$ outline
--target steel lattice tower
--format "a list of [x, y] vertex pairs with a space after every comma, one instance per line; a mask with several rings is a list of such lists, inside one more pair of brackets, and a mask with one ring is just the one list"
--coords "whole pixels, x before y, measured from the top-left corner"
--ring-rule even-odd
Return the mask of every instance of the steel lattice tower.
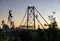
[[28, 30], [28, 26], [31, 25], [32, 26], [33, 25], [34, 30], [35, 28], [35, 13], [34, 6], [30, 7], [32, 6], [28, 6], [27, 11], [27, 28]]

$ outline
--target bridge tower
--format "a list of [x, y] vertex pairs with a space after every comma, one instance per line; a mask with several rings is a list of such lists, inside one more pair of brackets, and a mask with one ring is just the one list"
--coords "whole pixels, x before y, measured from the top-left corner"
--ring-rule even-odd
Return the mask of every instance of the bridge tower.
[[32, 6], [28, 6], [27, 11], [27, 29], [30, 28], [28, 27], [33, 25], [34, 30], [35, 28], [35, 10], [34, 6], [30, 7]]

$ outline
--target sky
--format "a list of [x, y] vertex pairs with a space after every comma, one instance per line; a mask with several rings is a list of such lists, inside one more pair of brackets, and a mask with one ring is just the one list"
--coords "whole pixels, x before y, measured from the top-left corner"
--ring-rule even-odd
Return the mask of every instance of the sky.
[[55, 11], [57, 13], [53, 16], [56, 17], [56, 20], [59, 26], [60, 22], [60, 0], [0, 0], [0, 25], [3, 19], [4, 21], [5, 19], [6, 25], [8, 20], [7, 17], [8, 19], [8, 11], [11, 10], [12, 10], [13, 19], [15, 23], [15, 24], [17, 27], [20, 23], [25, 13], [28, 6], [35, 6], [36, 9], [41, 13], [44, 18], [48, 21], [48, 16], [54, 14], [51, 12]]

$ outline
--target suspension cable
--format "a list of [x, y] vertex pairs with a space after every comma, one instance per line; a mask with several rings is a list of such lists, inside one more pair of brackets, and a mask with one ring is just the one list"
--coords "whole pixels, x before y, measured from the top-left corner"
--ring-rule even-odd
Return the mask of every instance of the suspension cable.
[[38, 19], [36, 18], [39, 23], [43, 28], [44, 30], [44, 27]]
[[24, 15], [24, 16], [20, 24], [20, 27], [23, 22], [26, 15], [26, 11]]
[[49, 24], [48, 23], [44, 18], [38, 11], [36, 8], [35, 8], [38, 13], [47, 24], [48, 26]]

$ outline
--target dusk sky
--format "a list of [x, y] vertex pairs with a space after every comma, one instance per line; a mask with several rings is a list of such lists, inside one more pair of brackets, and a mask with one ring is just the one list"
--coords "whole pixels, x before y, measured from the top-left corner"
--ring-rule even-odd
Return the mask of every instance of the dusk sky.
[[[57, 21], [59, 25], [60, 23], [60, 0], [0, 0], [0, 23], [1, 25], [1, 21], [4, 20], [5, 20], [5, 21], [7, 25], [7, 19], [8, 21], [7, 17], [8, 19], [8, 11], [11, 10], [12, 10], [13, 20], [15, 21], [15, 25], [18, 26], [20, 23], [26, 11], [28, 5], [29, 6], [35, 6], [36, 9], [37, 7], [37, 9], [48, 22], [48, 16], [53, 14], [52, 13], [54, 10], [56, 12], [55, 17], [56, 17], [56, 21]], [[39, 20], [40, 20], [40, 19], [39, 18]]]

